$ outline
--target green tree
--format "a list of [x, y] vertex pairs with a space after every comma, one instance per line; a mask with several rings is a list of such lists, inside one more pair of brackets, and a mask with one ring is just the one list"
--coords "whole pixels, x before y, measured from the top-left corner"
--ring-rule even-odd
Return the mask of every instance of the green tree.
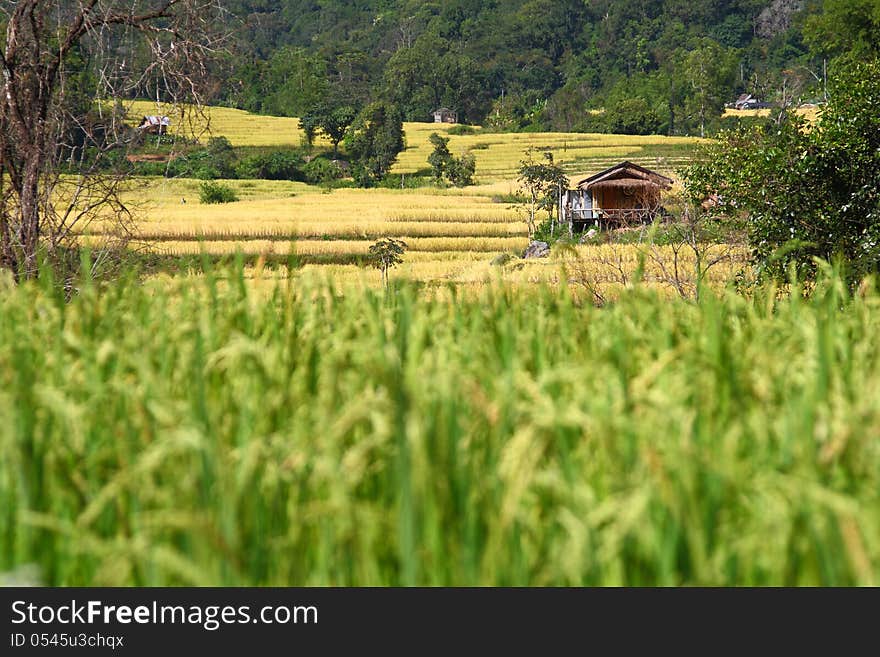
[[850, 52], [858, 56], [877, 56], [880, 52], [880, 0], [824, 0], [820, 11], [807, 19], [804, 31], [806, 40], [814, 50], [822, 54], [839, 55]]
[[685, 106], [691, 116], [695, 116], [698, 122], [701, 137], [705, 137], [708, 120], [720, 116], [726, 98], [733, 88], [736, 72], [736, 58], [732, 51], [724, 48], [711, 39], [705, 38], [700, 40], [696, 48], [684, 54], [681, 65], [684, 76], [690, 86], [690, 93], [686, 96]]
[[609, 131], [616, 134], [639, 135], [657, 134], [663, 121], [654, 109], [649, 105], [648, 101], [641, 97], [622, 98], [605, 113]]
[[534, 150], [530, 148], [525, 153], [525, 158], [521, 161], [518, 180], [522, 191], [526, 194], [527, 202], [527, 224], [530, 238], [534, 235], [537, 228], [537, 212], [545, 209], [548, 213], [548, 218], [552, 224], [554, 209], [558, 206], [559, 194], [561, 190], [567, 189], [569, 182], [562, 168], [554, 163], [552, 153], [544, 153], [544, 162], [536, 161], [534, 157]]
[[832, 77], [830, 102], [822, 111], [816, 127], [791, 114], [779, 124], [745, 127], [724, 134], [686, 172], [687, 189], [696, 201], [712, 197], [719, 202], [717, 212], [741, 222], [749, 235], [752, 252], [762, 272], [782, 278], [792, 265], [800, 276], [810, 279], [816, 272], [815, 258], [840, 259], [847, 267], [851, 283], [877, 270], [880, 251], [880, 124], [876, 108], [880, 106], [880, 60], [849, 62]]
[[447, 174], [451, 183], [457, 187], [466, 187], [474, 184], [474, 178], [476, 171], [476, 158], [471, 152], [466, 152], [462, 156], [457, 158], [453, 157], [447, 169]]
[[407, 246], [406, 242], [398, 239], [386, 238], [378, 241], [369, 247], [369, 257], [374, 267], [381, 270], [383, 286], [387, 288], [389, 281], [389, 270], [404, 261], [402, 257], [406, 250]]
[[327, 93], [327, 64], [320, 57], [299, 47], [285, 47], [276, 51], [264, 66], [261, 77], [262, 107], [266, 113], [282, 116], [300, 116], [312, 105], [320, 100]]
[[356, 105], [345, 99], [330, 97], [318, 102], [309, 109], [307, 116], [313, 117], [319, 128], [330, 140], [333, 145], [333, 158], [338, 158], [339, 145], [344, 139], [349, 128], [357, 116], [358, 112]]
[[357, 178], [364, 187], [382, 179], [388, 172], [405, 146], [402, 115], [399, 109], [389, 103], [376, 102], [369, 105], [360, 112], [345, 137], [345, 147], [355, 163]]
[[429, 32], [420, 36], [411, 47], [400, 48], [390, 59], [383, 71], [383, 97], [400, 108], [407, 120], [425, 122], [433, 111], [442, 106], [454, 108], [464, 120], [479, 119], [485, 113], [489, 96], [481, 67], [473, 58], [462, 52], [459, 46], [433, 32]]
[[440, 183], [447, 172], [453, 157], [448, 147], [450, 139], [442, 136], [437, 133], [432, 133], [429, 138], [430, 143], [435, 147], [428, 158], [428, 162], [431, 167], [432, 173], [436, 183]]
[[315, 113], [314, 108], [310, 108], [299, 120], [300, 127], [304, 134], [307, 149], [310, 152], [313, 147], [315, 139], [320, 128], [321, 121], [319, 116]]
[[430, 142], [434, 145], [434, 149], [428, 159], [435, 181], [439, 184], [444, 178], [457, 187], [463, 187], [472, 185], [476, 169], [476, 157], [468, 151], [458, 158], [452, 155], [448, 148], [449, 138], [441, 136], [437, 133], [432, 133], [429, 138]]
[[233, 178], [235, 174], [236, 155], [234, 149], [227, 137], [220, 136], [210, 138], [208, 142], [208, 146], [207, 150], [209, 165], [216, 173], [215, 177], [222, 178]]
[[548, 54], [552, 60], [557, 61], [578, 35], [578, 27], [582, 22], [585, 11], [585, 3], [577, 0], [528, 0], [514, 14], [516, 31], [515, 36], [523, 47], [537, 48]]

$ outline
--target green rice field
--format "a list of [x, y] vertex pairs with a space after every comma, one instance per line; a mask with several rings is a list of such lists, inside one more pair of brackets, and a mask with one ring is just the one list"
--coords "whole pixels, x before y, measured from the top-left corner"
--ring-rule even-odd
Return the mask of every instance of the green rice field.
[[463, 297], [454, 286], [427, 296], [407, 282], [387, 293], [357, 284], [340, 289], [321, 277], [247, 282], [241, 269], [209, 270], [201, 276], [124, 282], [102, 290], [85, 280], [69, 303], [45, 275], [39, 284], [0, 287], [0, 572], [32, 571], [42, 584], [65, 585], [878, 585], [880, 576], [880, 294], [869, 284], [853, 297], [831, 276], [806, 300], [795, 290], [763, 289], [750, 298], [724, 292], [693, 302], [670, 300], [647, 288], [630, 289], [606, 309], [581, 304], [565, 290], [536, 286], [516, 293], [500, 284]]

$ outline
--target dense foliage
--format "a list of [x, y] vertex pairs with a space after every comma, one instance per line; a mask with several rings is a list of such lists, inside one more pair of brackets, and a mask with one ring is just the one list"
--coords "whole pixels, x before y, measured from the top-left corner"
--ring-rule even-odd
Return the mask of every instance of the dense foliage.
[[693, 165], [687, 173], [689, 187], [697, 202], [710, 198], [717, 203], [715, 211], [742, 220], [749, 233], [756, 262], [767, 272], [783, 278], [792, 264], [801, 276], [812, 277], [816, 270], [815, 258], [840, 258], [853, 285], [880, 267], [880, 120], [880, 60], [842, 62], [832, 83], [829, 103], [822, 110], [814, 127], [792, 114], [765, 126], [742, 127], [722, 135], [719, 141], [707, 146], [698, 164]]
[[624, 129], [693, 135], [713, 128], [721, 107], [742, 92], [754, 93], [768, 101], [781, 101], [794, 87], [803, 98], [821, 98], [823, 59], [854, 50], [864, 53], [877, 50], [877, 0], [732, 0], [642, 0], [634, 3], [609, 0], [450, 0], [441, 3], [410, 0], [369, 0], [355, 3], [332, 0], [232, 0], [228, 6], [244, 23], [231, 75], [226, 78], [220, 95], [229, 104], [255, 111], [300, 117], [331, 93], [357, 105], [382, 98], [398, 107], [406, 120], [426, 121], [440, 105], [456, 109], [463, 121], [495, 126], [499, 129], [619, 130], [616, 114], [591, 114], [584, 109], [610, 108], [632, 98]]
[[427, 160], [431, 168], [432, 174], [436, 183], [446, 181], [458, 187], [465, 187], [473, 184], [476, 170], [476, 157], [468, 151], [459, 157], [454, 156], [448, 148], [450, 139], [433, 132], [429, 137], [429, 141], [435, 147]]
[[384, 178], [405, 146], [402, 115], [396, 106], [383, 102], [377, 102], [369, 105], [360, 112], [345, 137], [346, 150], [353, 159], [355, 177], [363, 186], [368, 186]]

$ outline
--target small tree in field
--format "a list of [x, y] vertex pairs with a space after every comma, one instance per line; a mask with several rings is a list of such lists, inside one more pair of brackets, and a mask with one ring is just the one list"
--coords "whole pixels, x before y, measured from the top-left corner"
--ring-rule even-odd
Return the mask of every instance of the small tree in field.
[[474, 178], [476, 171], [476, 158], [472, 153], [466, 152], [462, 156], [457, 158], [453, 157], [448, 168], [447, 174], [451, 183], [457, 187], [462, 188], [474, 184]]
[[317, 133], [321, 129], [320, 118], [315, 112], [308, 112], [299, 119], [299, 124], [304, 135], [304, 139], [308, 152], [312, 150]]
[[442, 136], [437, 133], [432, 133], [429, 138], [434, 150], [428, 158], [428, 162], [431, 167], [435, 182], [439, 184], [446, 178], [457, 187], [464, 187], [472, 185], [476, 169], [476, 158], [469, 152], [465, 152], [459, 159], [452, 155], [448, 147], [450, 139]]
[[213, 181], [206, 181], [201, 184], [200, 189], [200, 200], [202, 204], [221, 204], [237, 202], [239, 199], [234, 189], [224, 184]]
[[554, 209], [557, 208], [560, 191], [567, 188], [569, 181], [562, 168], [554, 164], [552, 153], [548, 152], [544, 154], [545, 162], [536, 162], [533, 155], [534, 150], [530, 148], [525, 152], [526, 158], [520, 162], [519, 177], [520, 186], [527, 196], [527, 222], [530, 238], [534, 235], [537, 228], [536, 219], [538, 211], [546, 210], [552, 222]]
[[435, 182], [440, 183], [447, 172], [452, 158], [448, 145], [450, 138], [441, 136], [437, 133], [432, 133], [429, 138], [430, 143], [434, 146], [434, 150], [428, 158], [428, 162], [431, 167]]
[[389, 270], [403, 261], [402, 256], [405, 252], [407, 245], [404, 241], [391, 238], [386, 238], [378, 241], [370, 247], [369, 253], [373, 266], [381, 270], [383, 284], [387, 289], [388, 283], [388, 276]]

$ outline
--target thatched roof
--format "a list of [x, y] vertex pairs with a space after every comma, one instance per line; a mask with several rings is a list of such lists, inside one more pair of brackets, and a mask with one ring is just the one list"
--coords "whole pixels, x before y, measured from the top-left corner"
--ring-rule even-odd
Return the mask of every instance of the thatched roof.
[[585, 191], [596, 187], [655, 187], [663, 189], [670, 189], [674, 181], [668, 177], [625, 160], [624, 162], [583, 180], [578, 184], [578, 188]]
[[601, 188], [624, 188], [628, 189], [635, 188], [649, 188], [658, 187], [658, 185], [648, 180], [636, 179], [612, 179], [594, 183], [589, 186], [590, 189]]

